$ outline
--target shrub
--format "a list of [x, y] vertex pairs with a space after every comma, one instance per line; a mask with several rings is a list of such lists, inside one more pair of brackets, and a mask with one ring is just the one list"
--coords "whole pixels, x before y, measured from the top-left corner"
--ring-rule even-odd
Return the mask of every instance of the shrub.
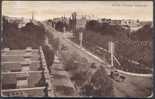
[[65, 70], [70, 71], [68, 70], [73, 70], [77, 69], [78, 65], [76, 61], [78, 60], [78, 59], [77, 55], [78, 56], [75, 52], [73, 53], [67, 52], [63, 52], [62, 55], [63, 61], [65, 65]]
[[85, 93], [86, 95], [97, 96], [113, 96], [113, 84], [111, 80], [106, 73], [105, 69], [102, 67], [100, 68], [96, 71], [92, 77], [91, 81], [90, 82], [90, 83], [83, 87], [85, 88], [82, 89], [85, 89]]

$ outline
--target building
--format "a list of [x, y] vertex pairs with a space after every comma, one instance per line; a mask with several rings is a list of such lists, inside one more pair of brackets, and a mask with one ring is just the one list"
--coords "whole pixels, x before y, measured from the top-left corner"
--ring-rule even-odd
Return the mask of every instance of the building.
[[18, 28], [20, 28], [25, 27], [27, 23], [31, 22], [29, 19], [21, 18], [21, 20], [18, 24]]
[[121, 20], [112, 20], [110, 24], [113, 25], [121, 25]]
[[141, 25], [140, 21], [138, 20], [133, 20], [129, 19], [125, 20], [124, 19], [121, 21], [121, 25], [126, 26], [133, 27], [137, 27]]
[[59, 18], [54, 18], [51, 20], [55, 23], [60, 22], [65, 22], [63, 23], [69, 24], [69, 19], [65, 17], [57, 17]]
[[1, 67], [2, 71], [1, 75], [2, 75], [1, 81], [2, 79], [1, 90], [1, 94], [3, 97], [7, 97], [9, 96], [14, 97], [12, 96], [21, 97], [40, 97], [47, 96], [51, 97], [56, 96], [74, 96], [78, 95], [76, 94], [74, 85], [70, 79], [70, 77], [69, 73], [65, 71], [63, 65], [60, 61], [58, 57], [55, 56], [55, 59], [51, 69], [52, 70], [52, 74], [50, 75], [48, 71], [46, 63], [44, 54], [41, 46], [40, 49], [33, 49], [29, 47], [24, 50], [11, 50], [8, 48], [4, 48], [2, 51], [2, 57], [1, 61], [2, 66]]
[[84, 29], [86, 25], [87, 21], [86, 17], [80, 17], [82, 18], [78, 18], [76, 21], [76, 29], [80, 29], [83, 28]]
[[[31, 96], [29, 97], [38, 96], [53, 96], [51, 86], [51, 84], [49, 80], [49, 74], [41, 47], [40, 49], [35, 49], [27, 48], [24, 50], [11, 50], [8, 48], [4, 48], [1, 53], [2, 53], [1, 66], [1, 77], [2, 82], [1, 87], [1, 95], [5, 97], [6, 96], [20, 96], [18, 97], [22, 96], [26, 97]], [[47, 85], [49, 86], [46, 86]]]
[[10, 23], [17, 22], [18, 24], [19, 21], [19, 19], [18, 21], [16, 17], [12, 17], [4, 16], [4, 19], [8, 21]]
[[18, 28], [22, 28], [22, 27], [26, 26], [26, 24], [30, 22], [30, 19], [22, 18], [24, 17], [19, 18], [13, 17], [4, 16], [4, 19], [8, 21], [10, 23], [16, 23], [18, 26]]
[[111, 19], [102, 18], [100, 22], [105, 23], [111, 24], [109, 23], [111, 23]]
[[107, 23], [111, 25], [119, 25], [133, 27], [139, 27], [141, 24], [142, 23], [138, 20], [127, 19], [119, 20], [115, 20], [103, 18], [98, 21], [101, 23]]

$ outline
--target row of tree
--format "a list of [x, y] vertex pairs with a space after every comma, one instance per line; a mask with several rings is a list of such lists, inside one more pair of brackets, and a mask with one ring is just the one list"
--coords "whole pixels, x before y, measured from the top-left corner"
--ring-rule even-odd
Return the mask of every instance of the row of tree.
[[[148, 24], [144, 25], [143, 27], [136, 31], [132, 32], [128, 29], [123, 28], [123, 26], [117, 25], [113, 25], [102, 23], [97, 22], [99, 21], [93, 20], [88, 22], [87, 22], [85, 30], [83, 32], [83, 46], [91, 51], [91, 52], [96, 54], [100, 56], [98, 57], [103, 57], [105, 56], [101, 53], [103, 52], [97, 52], [98, 47], [105, 48], [103, 49], [108, 49], [108, 43], [109, 41], [113, 41], [115, 44], [115, 54], [119, 59], [119, 61], [121, 61], [122, 66], [116, 66], [120, 69], [126, 70], [131, 72], [148, 73], [151, 71], [152, 65], [152, 57], [153, 59], [152, 52], [152, 32], [153, 34], [151, 26], [152, 25]], [[134, 65], [129, 63], [127, 64], [123, 64], [126, 63], [124, 59], [127, 59], [137, 61], [142, 65], [140, 66], [133, 66]], [[73, 41], [79, 44], [79, 35], [73, 38]], [[144, 67], [149, 68], [151, 69], [145, 69]], [[120, 57], [124, 56], [123, 57], [123, 58]], [[126, 65], [128, 66], [123, 66]]]
[[[79, 95], [82, 96], [113, 96], [113, 84], [111, 80], [108, 76], [104, 68], [101, 68], [103, 67], [97, 69], [97, 66], [93, 65], [92, 67], [92, 63], [87, 62], [89, 61], [84, 57], [82, 57], [77, 53], [79, 52], [70, 51], [68, 47], [64, 45], [62, 45], [61, 51], [59, 53], [61, 56], [60, 60], [62, 61], [64, 65], [64, 69], [71, 74], [71, 78], [72, 82], [75, 82], [75, 85], [76, 89], [79, 89]], [[53, 47], [55, 51], [60, 50], [59, 47], [59, 46], [61, 43], [58, 38], [54, 38], [54, 36], [50, 33], [47, 32], [47, 36], [49, 37], [49, 42]], [[96, 69], [96, 72], [94, 73], [92, 73], [92, 69]]]
[[31, 22], [27, 23], [25, 27], [19, 28], [18, 27], [18, 23], [14, 22], [13, 23], [9, 23], [4, 17], [3, 19], [3, 35], [2, 33], [3, 41], [3, 47], [8, 47], [12, 49], [24, 49], [29, 46], [31, 46], [33, 48], [37, 48], [41, 45], [44, 44], [45, 36], [45, 32], [44, 27], [40, 24], [41, 25], [36, 25]]
[[[89, 63], [87, 59], [78, 55], [78, 53], [74, 52], [62, 51], [62, 57], [64, 62], [65, 68], [66, 71], [70, 72], [71, 76], [71, 80], [76, 83], [75, 84], [76, 88], [79, 89], [80, 93], [79, 91], [80, 96], [113, 96], [113, 85], [111, 80], [108, 76], [104, 68], [97, 68], [94, 64], [92, 67], [92, 63]], [[94, 69], [96, 69], [96, 72], [94, 73], [92, 73], [93, 68]]]

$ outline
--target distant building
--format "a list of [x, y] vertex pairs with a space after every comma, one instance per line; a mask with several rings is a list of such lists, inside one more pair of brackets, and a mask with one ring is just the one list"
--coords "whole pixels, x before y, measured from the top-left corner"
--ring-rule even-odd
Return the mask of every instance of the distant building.
[[5, 21], [6, 20], [8, 20], [9, 23], [17, 22], [18, 24], [19, 21], [19, 19], [18, 21], [16, 17], [12, 17], [4, 16]]
[[18, 24], [18, 28], [21, 28], [27, 26], [25, 25], [31, 21], [28, 19], [21, 18], [20, 22]]
[[142, 21], [141, 24], [142, 26], [147, 25], [151, 25], [152, 28], [153, 26], [153, 22], [151, 21]]
[[53, 18], [53, 20], [51, 21], [56, 22], [61, 21], [61, 18]]
[[57, 18], [53, 18], [52, 22], [53, 21], [55, 23], [56, 23], [60, 21], [61, 22], [65, 22], [63, 23], [69, 24], [69, 19], [65, 17], [59, 17]]
[[5, 16], [4, 15], [4, 19], [8, 21], [10, 23], [16, 23], [18, 26], [18, 28], [22, 28], [23, 27], [32, 20], [28, 19], [26, 19], [22, 17], [22, 18], [11, 17]]
[[141, 25], [139, 20], [135, 20], [127, 19], [128, 20], [123, 20], [121, 21], [121, 25], [126, 25], [132, 27], [137, 27]]
[[100, 20], [102, 21], [100, 22], [105, 23], [109, 23], [110, 24], [111, 23], [111, 19], [108, 19], [104, 18]]
[[105, 23], [107, 23], [111, 25], [119, 25], [133, 27], [137, 27], [141, 25], [141, 22], [138, 20], [134, 20], [128, 19], [124, 20], [126, 19], [120, 20], [115, 20], [103, 18], [100, 20], [100, 22]]
[[114, 25], [121, 25], [121, 20], [111, 20], [111, 23], [109, 24]]
[[86, 17], [82, 17], [78, 19], [77, 18], [76, 25], [76, 29], [85, 28], [87, 22]]

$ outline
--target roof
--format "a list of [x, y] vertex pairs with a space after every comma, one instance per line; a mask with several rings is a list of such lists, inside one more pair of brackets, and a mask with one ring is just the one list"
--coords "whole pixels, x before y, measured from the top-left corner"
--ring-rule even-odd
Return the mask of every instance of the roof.
[[[12, 70], [21, 70], [23, 66], [21, 65], [24, 63], [24, 60], [23, 63], [19, 61], [9, 62], [10, 61], [6, 62], [1, 62], [1, 67], [2, 65], [1, 69], [3, 73], [4, 72]], [[30, 65], [28, 64], [31, 70], [34, 71], [38, 70], [38, 69], [40, 66], [40, 61], [39, 60], [37, 61], [31, 61], [31, 64]], [[26, 64], [25, 63], [25, 65], [26, 65]], [[21, 63], [22, 63], [22, 64], [21, 64]]]
[[16, 84], [17, 80], [16, 79], [16, 75], [11, 75], [7, 74], [9, 75], [2, 75], [2, 84]]
[[[4, 69], [4, 73], [5, 72], [9, 70], [20, 70], [24, 64], [25, 65], [36, 65], [36, 64], [34, 64], [34, 61], [39, 62], [39, 56], [40, 58], [39, 51], [38, 49], [32, 49], [32, 53], [26, 52], [26, 50], [10, 50], [6, 52], [7, 51], [2, 50], [1, 53], [2, 51], [2, 56], [1, 60], [2, 64], [2, 73]], [[29, 59], [26, 57], [24, 56], [32, 56], [30, 57], [29, 58]], [[40, 67], [40, 64], [37, 63], [37, 65], [39, 65]], [[37, 66], [36, 66], [37, 68], [39, 67]], [[33, 64], [32, 63], [33, 61]]]
[[19, 79], [24, 77], [24, 78], [29, 76], [29, 74], [25, 72], [26, 73], [22, 73], [16, 74], [16, 79]]
[[[19, 54], [11, 56], [12, 55], [6, 56], [5, 54], [5, 57], [2, 53], [2, 60], [1, 58], [2, 62], [11, 61], [24, 61], [24, 56], [22, 56]], [[39, 55], [33, 55], [31, 58], [30, 56], [31, 60], [39, 60]], [[23, 54], [25, 53], [20, 53]], [[11, 54], [11, 53], [10, 52], [10, 54]]]
[[[25, 51], [27, 50], [22, 50], [16, 49], [18, 50], [12, 50], [6, 51], [6, 53], [5, 55], [11, 55], [9, 54], [13, 55], [17, 55], [20, 54], [20, 55], [27, 52]], [[39, 53], [39, 50], [37, 49], [33, 49], [32, 52], [32, 54]], [[5, 51], [3, 48], [1, 51], [2, 55], [5, 53]]]
[[1, 67], [2, 65], [1, 69], [3, 72], [15, 70], [21, 70], [21, 65], [17, 63], [1, 63]]

